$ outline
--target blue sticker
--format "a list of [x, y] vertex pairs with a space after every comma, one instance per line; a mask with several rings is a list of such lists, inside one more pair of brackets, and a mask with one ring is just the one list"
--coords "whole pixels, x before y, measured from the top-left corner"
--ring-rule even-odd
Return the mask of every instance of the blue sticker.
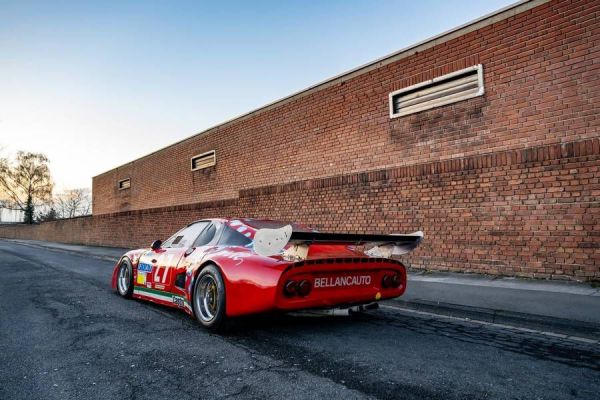
[[138, 271], [141, 272], [152, 272], [152, 265], [144, 263], [140, 263], [138, 267]]

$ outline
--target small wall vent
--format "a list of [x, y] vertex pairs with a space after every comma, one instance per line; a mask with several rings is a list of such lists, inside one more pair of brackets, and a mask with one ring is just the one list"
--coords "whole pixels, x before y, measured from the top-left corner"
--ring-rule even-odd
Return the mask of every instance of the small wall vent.
[[390, 93], [389, 97], [390, 113], [390, 117], [394, 118], [426, 110], [483, 95], [484, 93], [483, 70], [482, 65], [480, 64], [458, 71]]
[[216, 154], [214, 150], [208, 152], [197, 155], [191, 158], [191, 170], [194, 171], [207, 168], [216, 165]]
[[131, 183], [130, 178], [128, 178], [126, 179], [121, 180], [118, 182], [118, 186], [119, 190], [128, 189], [131, 187]]

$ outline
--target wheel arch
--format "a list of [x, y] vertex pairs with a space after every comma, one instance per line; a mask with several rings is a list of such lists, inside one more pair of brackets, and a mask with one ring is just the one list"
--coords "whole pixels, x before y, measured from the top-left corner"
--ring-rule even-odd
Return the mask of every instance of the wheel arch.
[[225, 254], [213, 254], [210, 258], [203, 260], [193, 273], [193, 279], [190, 284], [189, 290], [190, 296], [189, 301], [193, 302], [193, 292], [198, 275], [207, 264], [213, 264], [221, 274], [224, 283], [226, 296], [225, 303], [226, 316], [233, 317], [269, 311], [275, 308], [276, 291], [278, 283], [283, 271], [288, 265], [279, 261], [254, 255], [243, 257], [233, 257], [230, 252]]
[[193, 274], [193, 279], [191, 283], [192, 289], [196, 282], [197, 278], [200, 273], [206, 266], [211, 264], [216, 266], [219, 271], [221, 274], [225, 283], [225, 274], [222, 267], [217, 261], [211, 259], [207, 260], [206, 260], [199, 264], [199, 265], [195, 270]]
[[117, 278], [120, 266], [122, 262], [126, 259], [131, 263], [132, 267], [132, 272], [135, 272], [136, 265], [134, 265], [134, 264], [130, 257], [126, 254], [122, 256], [121, 256], [115, 265], [112, 276], [111, 283], [112, 289], [116, 291], [117, 289]]

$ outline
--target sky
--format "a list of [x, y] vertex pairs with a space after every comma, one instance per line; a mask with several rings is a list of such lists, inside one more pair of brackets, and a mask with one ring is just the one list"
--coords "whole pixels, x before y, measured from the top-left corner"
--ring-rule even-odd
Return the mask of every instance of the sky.
[[511, 4], [514, 0], [453, 0], [383, 1], [373, 0], [204, 2], [200, 1], [53, 1], [37, 2], [0, 0], [0, 155], [9, 156], [20, 150], [45, 153], [49, 158], [56, 191], [90, 186], [92, 177], [258, 107]]

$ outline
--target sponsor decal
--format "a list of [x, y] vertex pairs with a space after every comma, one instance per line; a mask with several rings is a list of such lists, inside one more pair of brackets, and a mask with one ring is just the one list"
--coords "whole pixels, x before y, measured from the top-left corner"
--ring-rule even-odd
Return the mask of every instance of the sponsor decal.
[[183, 308], [185, 305], [184, 299], [178, 296], [173, 296], [172, 299], [173, 303], [179, 307]]
[[140, 263], [138, 266], [138, 271], [141, 272], [152, 272], [152, 265], [144, 263]]
[[313, 287], [318, 288], [327, 288], [331, 287], [352, 286], [363, 286], [370, 285], [371, 281], [371, 275], [359, 275], [357, 276], [343, 276], [333, 277], [315, 278]]
[[150, 288], [142, 287], [136, 286], [138, 287], [134, 287], [134, 295], [143, 296], [147, 298], [167, 302], [171, 302], [179, 307], [184, 308], [191, 312], [192, 310], [191, 304], [183, 297], [173, 295], [170, 293]]
[[166, 289], [165, 288], [165, 286], [160, 284], [156, 284], [154, 285], [155, 289], [162, 290]]
[[136, 281], [138, 285], [142, 285], [146, 284], [146, 274], [138, 271], [137, 276], [137, 277]]

